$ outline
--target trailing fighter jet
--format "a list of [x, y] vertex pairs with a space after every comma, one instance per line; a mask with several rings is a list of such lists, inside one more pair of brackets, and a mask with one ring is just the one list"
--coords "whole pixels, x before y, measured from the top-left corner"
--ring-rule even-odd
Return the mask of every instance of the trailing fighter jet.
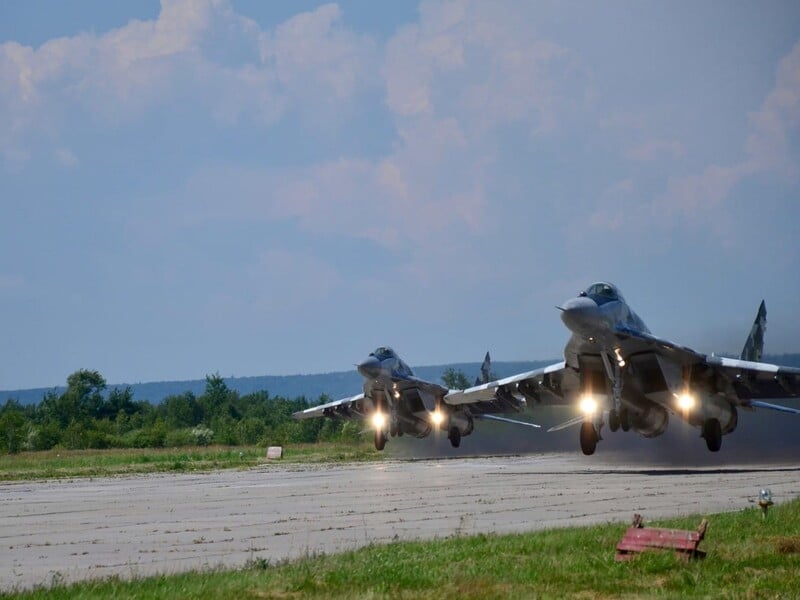
[[[475, 419], [489, 419], [534, 427], [540, 426], [532, 423], [496, 416], [496, 413], [518, 413], [526, 406], [523, 398], [492, 398], [470, 402], [460, 402], [458, 406], [450, 406], [448, 396], [458, 390], [450, 390], [438, 384], [415, 377], [412, 370], [390, 347], [380, 347], [355, 366], [364, 378], [363, 393], [310, 408], [293, 414], [294, 419], [302, 419], [319, 417], [360, 419], [368, 421], [374, 430], [375, 448], [383, 451], [388, 436], [412, 435], [418, 438], [426, 437], [436, 428], [447, 432], [452, 447], [459, 447], [462, 437], [468, 435], [473, 431]], [[488, 383], [489, 368], [488, 353], [483, 366], [483, 383]]]
[[768, 403], [764, 399], [800, 397], [800, 369], [760, 363], [766, 326], [766, 309], [763, 301], [739, 359], [709, 356], [652, 335], [640, 317], [630, 308], [617, 288], [609, 283], [601, 282], [593, 284], [559, 308], [562, 320], [572, 334], [565, 348], [563, 362], [449, 394], [447, 400], [452, 406], [496, 399], [525, 399], [532, 405], [571, 405], [579, 408], [583, 414], [548, 430], [553, 431], [580, 424], [580, 446], [585, 455], [594, 454], [606, 418], [611, 432], [632, 430], [646, 437], [656, 437], [664, 432], [672, 415], [699, 429], [709, 451], [719, 452], [723, 436], [736, 430], [739, 411], [761, 408], [799, 414], [799, 409]]

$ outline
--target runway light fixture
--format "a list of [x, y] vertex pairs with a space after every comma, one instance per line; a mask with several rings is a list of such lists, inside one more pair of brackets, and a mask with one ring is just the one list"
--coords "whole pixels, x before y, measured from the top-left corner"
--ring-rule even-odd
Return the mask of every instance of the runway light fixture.
[[695, 400], [693, 396], [687, 392], [684, 392], [677, 397], [677, 403], [680, 410], [684, 411], [688, 411], [695, 407]]
[[587, 394], [582, 397], [579, 405], [582, 412], [586, 415], [593, 415], [598, 409], [598, 403], [596, 399], [591, 396]]
[[759, 493], [758, 504], [762, 511], [762, 518], [765, 519], [767, 518], [768, 510], [773, 504], [772, 494], [770, 489], [766, 488], [761, 489]]
[[383, 430], [386, 424], [386, 417], [381, 411], [376, 411], [372, 416], [371, 420], [373, 427], [377, 430]]
[[432, 412], [430, 417], [433, 424], [438, 427], [444, 420], [444, 414], [439, 410], [437, 409]]

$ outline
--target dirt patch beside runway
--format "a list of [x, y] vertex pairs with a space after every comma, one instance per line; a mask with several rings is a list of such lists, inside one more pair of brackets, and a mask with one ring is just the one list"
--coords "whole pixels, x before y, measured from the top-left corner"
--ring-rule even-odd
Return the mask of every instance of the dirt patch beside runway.
[[326, 467], [270, 466], [246, 471], [1, 484], [0, 489], [0, 589], [24, 588], [56, 581], [72, 581], [116, 575], [130, 577], [220, 566], [242, 566], [248, 559], [265, 558], [274, 561], [322, 552], [329, 553], [375, 543], [486, 532], [515, 532], [629, 519], [635, 511], [650, 519], [692, 513], [708, 513], [745, 508], [761, 487], [770, 487], [778, 502], [800, 497], [800, 466], [774, 464], [713, 467], [650, 467], [570, 454], [340, 465]]

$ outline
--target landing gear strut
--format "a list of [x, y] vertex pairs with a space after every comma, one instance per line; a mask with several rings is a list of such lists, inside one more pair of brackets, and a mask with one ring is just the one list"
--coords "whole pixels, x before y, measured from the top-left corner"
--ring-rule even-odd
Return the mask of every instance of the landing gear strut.
[[708, 450], [712, 452], [718, 452], [721, 447], [722, 435], [720, 422], [714, 418], [709, 418], [703, 423], [701, 437], [705, 438]]
[[598, 440], [598, 436], [595, 430], [594, 425], [591, 421], [584, 421], [581, 426], [580, 433], [580, 442], [582, 451], [584, 455], [592, 455], [595, 451]]
[[601, 355], [607, 378], [611, 384], [611, 388], [613, 403], [613, 407], [618, 414], [622, 412], [621, 401], [623, 386], [623, 370], [625, 363], [618, 349], [615, 352], [616, 357], [609, 357], [604, 351]]

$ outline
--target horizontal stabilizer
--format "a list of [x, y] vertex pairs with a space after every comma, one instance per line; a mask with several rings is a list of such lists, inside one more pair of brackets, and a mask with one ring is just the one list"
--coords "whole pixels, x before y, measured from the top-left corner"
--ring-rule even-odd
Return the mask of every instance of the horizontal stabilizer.
[[757, 408], [762, 408], [774, 410], [787, 413], [796, 414], [800, 415], [800, 409], [773, 404], [761, 401], [754, 400], [749, 403], [750, 406]]
[[529, 422], [521, 421], [489, 414], [480, 414], [478, 415], [474, 415], [474, 418], [492, 420], [514, 424], [537, 428], [541, 428], [541, 425]]
[[581, 415], [582, 416], [575, 417], [567, 421], [552, 427], [547, 430], [548, 433], [562, 430], [575, 425], [581, 424], [585, 419], [585, 417]]

